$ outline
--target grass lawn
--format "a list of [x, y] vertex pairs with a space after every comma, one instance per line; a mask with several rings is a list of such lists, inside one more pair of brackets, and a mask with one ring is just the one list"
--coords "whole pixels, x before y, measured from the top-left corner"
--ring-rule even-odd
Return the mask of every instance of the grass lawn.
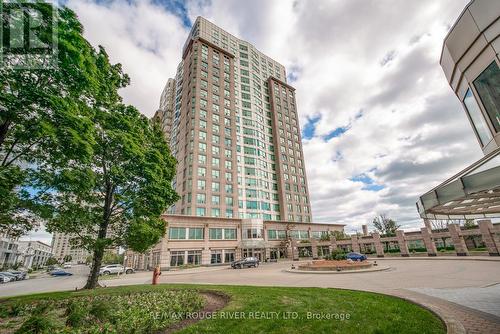
[[[137, 293], [195, 289], [219, 291], [229, 295], [231, 299], [224, 309], [216, 313], [214, 318], [198, 322], [183, 329], [178, 333], [243, 333], [247, 334], [268, 333], [298, 333], [302, 334], [313, 333], [446, 333], [445, 327], [439, 319], [426, 309], [394, 297], [365, 292], [318, 288], [292, 288], [270, 287], [235, 286], [193, 285], [166, 284], [155, 286], [140, 285], [99, 289], [95, 291], [65, 292], [51, 293], [10, 298], [0, 303], [4, 307], [16, 304], [28, 304], [41, 300], [61, 301], [74, 297], [113, 295], [128, 295]], [[165, 308], [165, 314], [171, 311]]]

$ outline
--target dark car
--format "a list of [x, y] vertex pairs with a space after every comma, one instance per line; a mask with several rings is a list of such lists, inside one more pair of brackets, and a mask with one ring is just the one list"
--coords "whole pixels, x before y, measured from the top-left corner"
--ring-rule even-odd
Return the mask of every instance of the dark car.
[[259, 266], [259, 259], [255, 257], [248, 257], [241, 260], [235, 261], [231, 263], [231, 267], [234, 269], [240, 269], [246, 267], [254, 267], [254, 268]]
[[17, 280], [22, 280], [26, 279], [27, 275], [27, 273], [23, 271], [13, 270], [8, 270], [8, 272], [14, 275], [15, 275]]
[[9, 277], [11, 281], [17, 281], [21, 279], [21, 278], [17, 276], [12, 273], [8, 272], [0, 272], [3, 276], [5, 276]]
[[347, 259], [349, 259], [355, 261], [362, 261], [367, 260], [367, 259], [366, 255], [359, 253], [355, 252], [351, 252], [346, 255]]
[[73, 275], [73, 274], [64, 270], [53, 270], [55, 271], [51, 271], [50, 274], [52, 276], [69, 276]]

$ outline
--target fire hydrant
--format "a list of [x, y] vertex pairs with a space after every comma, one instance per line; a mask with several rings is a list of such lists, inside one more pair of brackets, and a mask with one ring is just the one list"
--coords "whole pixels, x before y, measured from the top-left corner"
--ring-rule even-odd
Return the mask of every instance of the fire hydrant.
[[158, 284], [158, 280], [161, 274], [160, 266], [158, 266], [160, 265], [156, 266], [153, 272], [153, 277], [152, 284], [154, 285]]

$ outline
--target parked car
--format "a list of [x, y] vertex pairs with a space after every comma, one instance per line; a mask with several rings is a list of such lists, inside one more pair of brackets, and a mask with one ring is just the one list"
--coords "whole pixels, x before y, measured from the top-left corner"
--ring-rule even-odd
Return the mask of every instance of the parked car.
[[27, 272], [23, 271], [15, 270], [8, 270], [7, 272], [11, 273], [11, 274], [15, 275], [17, 280], [25, 280], [27, 277]]
[[260, 262], [258, 258], [254, 257], [248, 257], [241, 260], [235, 261], [231, 263], [231, 267], [234, 269], [240, 269], [246, 267], [258, 267]]
[[50, 275], [53, 276], [72, 276], [73, 274], [64, 270], [60, 269], [56, 270], [54, 270], [50, 272]]
[[58, 269], [63, 269], [56, 265], [49, 265], [46, 270], [48, 271], [46, 272], [50, 272]]
[[0, 274], [5, 275], [3, 276], [8, 276], [11, 280], [12, 281], [16, 281], [21, 280], [21, 278], [9, 272], [5, 271], [6, 272], [0, 272]]
[[64, 269], [68, 269], [72, 267], [71, 263], [64, 263], [63, 267]]
[[134, 273], [134, 269], [130, 267], [124, 267], [123, 265], [119, 264], [109, 264], [111, 265], [102, 266], [100, 269], [99, 274], [102, 275], [118, 274], [119, 273], [131, 274]]
[[0, 273], [0, 283], [7, 283], [15, 280], [16, 279], [10, 276], [4, 275]]
[[367, 259], [366, 255], [359, 253], [355, 252], [351, 252], [346, 255], [347, 259], [351, 259], [353, 261], [363, 261], [367, 260]]

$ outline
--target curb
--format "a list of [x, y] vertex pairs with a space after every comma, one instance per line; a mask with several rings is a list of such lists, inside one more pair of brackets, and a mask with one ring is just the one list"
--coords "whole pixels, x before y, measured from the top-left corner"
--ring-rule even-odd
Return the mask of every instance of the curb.
[[436, 256], [438, 257], [413, 257], [409, 256], [411, 257], [392, 257], [374, 258], [368, 257], [368, 260], [382, 260], [380, 261], [389, 260], [422, 260], [443, 261], [477, 261], [496, 262], [500, 262], [500, 257], [485, 258], [463, 257], [447, 258]]
[[363, 273], [376, 272], [385, 271], [391, 269], [391, 267], [387, 266], [380, 266], [377, 268], [363, 269], [357, 270], [335, 271], [334, 270], [330, 271], [310, 271], [306, 270], [290, 269], [282, 270], [285, 272], [293, 273], [298, 274], [318, 274], [322, 275], [337, 274], [354, 274]]
[[443, 322], [446, 328], [447, 334], [466, 334], [467, 332], [462, 324], [459, 320], [452, 316], [448, 315], [448, 313], [443, 311], [438, 307], [433, 304], [429, 304], [420, 302], [412, 298], [407, 296], [403, 296], [396, 294], [392, 294], [383, 292], [382, 294], [395, 297], [401, 299], [419, 306], [427, 310], [435, 315]]

